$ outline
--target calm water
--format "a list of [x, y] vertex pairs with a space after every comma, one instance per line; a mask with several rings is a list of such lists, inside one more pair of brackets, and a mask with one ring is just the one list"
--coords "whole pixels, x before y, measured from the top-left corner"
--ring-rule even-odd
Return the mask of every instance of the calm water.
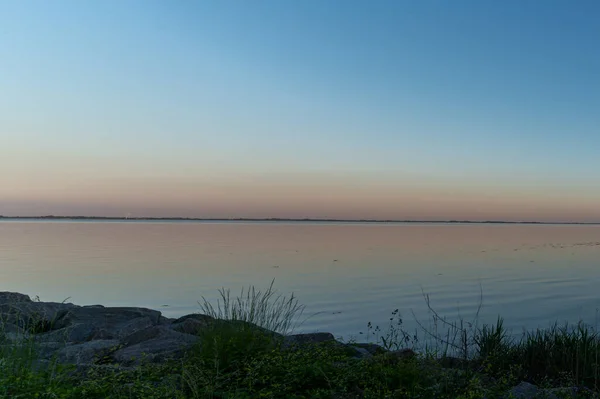
[[286, 223], [213, 223], [85, 222], [4, 222], [0, 223], [0, 291], [17, 291], [49, 301], [68, 301], [78, 304], [128, 305], [155, 308], [171, 317], [198, 311], [197, 301], [202, 297], [215, 298], [219, 287], [228, 287], [235, 292], [250, 284], [265, 288], [273, 278], [277, 289], [286, 294], [294, 292], [307, 307], [305, 314], [320, 312], [302, 326], [303, 331], [326, 331], [349, 338], [365, 331], [366, 322], [385, 325], [392, 310], [399, 308], [408, 330], [416, 326], [413, 312], [421, 322], [428, 319], [423, 292], [430, 294], [432, 306], [442, 315], [452, 318], [458, 315], [468, 319], [474, 315], [483, 293], [482, 321], [493, 321], [499, 313], [514, 333], [524, 328], [547, 327], [551, 321], [584, 321], [596, 325], [600, 303], [600, 226], [518, 225], [446, 225]]

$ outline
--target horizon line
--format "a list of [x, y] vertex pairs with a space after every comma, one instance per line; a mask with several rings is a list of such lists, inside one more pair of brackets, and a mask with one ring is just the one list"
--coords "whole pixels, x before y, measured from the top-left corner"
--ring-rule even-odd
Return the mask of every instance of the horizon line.
[[276, 222], [327, 222], [350, 223], [436, 223], [463, 224], [551, 224], [574, 225], [600, 225], [600, 221], [592, 222], [560, 221], [538, 221], [532, 220], [528, 221], [486, 220], [456, 220], [452, 219], [446, 220], [386, 219], [347, 219], [325, 218], [257, 218], [235, 217], [226, 218], [222, 217], [209, 218], [189, 217], [134, 217], [112, 216], [57, 216], [53, 215], [35, 216], [14, 216], [0, 215], [0, 219], [31, 220], [111, 220], [134, 221], [216, 221], [265, 222], [269, 221]]

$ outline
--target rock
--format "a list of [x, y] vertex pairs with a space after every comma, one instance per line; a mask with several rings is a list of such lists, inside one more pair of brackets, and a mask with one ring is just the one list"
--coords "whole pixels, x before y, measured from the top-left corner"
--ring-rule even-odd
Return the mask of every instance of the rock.
[[129, 335], [135, 332], [158, 324], [161, 318], [160, 312], [153, 310], [143, 308], [97, 307], [74, 307], [60, 315], [53, 325], [53, 329], [65, 331], [66, 341], [79, 343], [97, 339], [119, 339]]
[[203, 315], [188, 315], [176, 320], [164, 318], [159, 311], [149, 309], [132, 307], [105, 307], [101, 305], [79, 306], [67, 303], [57, 303], [35, 302], [24, 294], [1, 292], [0, 297], [0, 318], [3, 322], [2, 345], [26, 345], [35, 344], [40, 364], [54, 360], [84, 367], [108, 360], [130, 364], [137, 363], [145, 356], [154, 361], [182, 356], [184, 350], [197, 341], [196, 333], [213, 319]]
[[131, 323], [136, 320], [146, 318], [153, 324], [158, 324], [162, 314], [158, 311], [144, 308], [126, 307], [97, 307], [74, 307], [65, 312], [60, 315], [54, 324], [56, 329], [76, 324], [84, 323], [98, 325], [103, 325], [112, 328], [118, 326], [120, 328]]
[[175, 332], [168, 328], [163, 326], [154, 326], [133, 333], [120, 341], [122, 345], [126, 347], [140, 343], [146, 341], [162, 337], [168, 336], [179, 335], [180, 333]]
[[540, 392], [537, 386], [534, 385], [527, 382], [522, 382], [514, 387], [509, 391], [507, 396], [504, 397], [507, 399], [532, 399], [536, 397]]
[[198, 335], [202, 329], [210, 325], [215, 320], [211, 317], [206, 315], [196, 314], [184, 316], [172, 322], [169, 326], [175, 331], [187, 334]]
[[[98, 329], [93, 325], [80, 323], [72, 326], [66, 327], [40, 334], [37, 334], [35, 337], [38, 342], [50, 342], [75, 343], [81, 343], [90, 341], [98, 334]], [[106, 337], [106, 339], [110, 339], [114, 337]]]
[[213, 317], [207, 315], [201, 314], [190, 314], [181, 317], [172, 321], [172, 324], [179, 324], [191, 319], [192, 320], [196, 320], [207, 324], [215, 320]]
[[385, 354], [387, 351], [380, 346], [375, 344], [367, 343], [351, 343], [349, 344], [339, 344], [344, 346], [348, 351], [349, 356], [355, 359], [369, 359], [376, 355]]
[[119, 340], [96, 340], [79, 344], [69, 345], [57, 350], [58, 360], [63, 363], [78, 365], [90, 364], [95, 363], [105, 355], [109, 354], [113, 350], [119, 349]]
[[376, 355], [381, 354], [389, 352], [379, 345], [370, 343], [353, 343], [347, 345], [350, 346], [354, 348], [360, 348], [365, 350], [372, 355]]
[[0, 292], [0, 304], [7, 304], [21, 302], [32, 302], [32, 301], [28, 295], [12, 292]]
[[161, 325], [170, 325], [177, 319], [170, 318], [163, 316], [161, 316], [161, 317], [158, 324]]
[[[67, 345], [66, 343], [56, 342], [38, 342], [35, 346], [35, 353], [39, 360], [51, 361], [55, 360], [54, 358], [58, 351], [66, 347]], [[28, 343], [23, 344], [26, 346], [31, 345]]]
[[247, 322], [218, 320], [206, 315], [194, 314], [175, 319], [164, 318], [159, 311], [134, 307], [105, 307], [101, 305], [79, 306], [69, 303], [37, 302], [20, 293], [0, 292], [0, 319], [3, 327], [0, 344], [4, 346], [20, 346], [35, 345], [37, 361], [40, 365], [56, 362], [73, 364], [77, 370], [84, 370], [109, 363], [122, 368], [139, 364], [145, 360], [156, 362], [181, 358], [189, 348], [201, 339], [203, 329], [212, 328], [211, 333], [234, 333], [238, 331], [263, 334], [278, 344], [283, 342], [283, 347], [328, 343], [353, 350], [356, 358], [369, 358], [383, 349], [375, 345], [367, 344], [350, 346], [337, 342], [331, 333], [298, 334], [284, 337], [279, 334]]
[[372, 358], [373, 354], [366, 349], [362, 347], [352, 346], [347, 346], [347, 347], [355, 352], [355, 353], [352, 357], [359, 359]]
[[115, 339], [115, 336], [108, 331], [102, 328], [101, 328], [93, 330], [95, 331], [90, 335], [90, 340], [100, 340]]
[[297, 346], [301, 346], [309, 344], [315, 344], [327, 342], [337, 342], [334, 337], [331, 333], [309, 333], [305, 334], [298, 334], [286, 336], [283, 339], [283, 347]]
[[5, 341], [12, 342], [18, 342], [28, 338], [29, 337], [29, 333], [21, 328], [14, 324], [6, 323], [2, 323], [0, 326], [0, 343], [7, 342]]
[[37, 332], [42, 332], [51, 330], [54, 322], [59, 318], [61, 314], [69, 309], [77, 308], [72, 304], [68, 303], [36, 302], [23, 300], [19, 302], [0, 303], [0, 318], [3, 322], [16, 325], [23, 329], [28, 329]]
[[199, 340], [196, 336], [175, 331], [165, 326], [154, 326], [141, 331], [136, 332], [120, 341], [121, 348], [112, 354], [112, 359], [121, 364], [127, 365], [138, 364], [145, 361], [155, 362], [178, 358], [182, 357], [186, 350]]

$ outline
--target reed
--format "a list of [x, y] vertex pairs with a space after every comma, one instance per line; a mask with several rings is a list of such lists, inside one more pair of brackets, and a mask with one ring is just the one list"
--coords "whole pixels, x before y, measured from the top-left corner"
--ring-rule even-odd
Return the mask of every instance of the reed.
[[288, 297], [279, 293], [273, 288], [275, 279], [273, 280], [265, 291], [258, 290], [253, 286], [242, 288], [240, 295], [233, 298], [230, 290], [223, 288], [219, 289], [219, 297], [215, 306], [203, 296], [199, 303], [202, 313], [219, 320], [238, 321], [250, 323], [268, 330], [285, 335], [290, 333], [301, 325], [300, 318], [306, 307], [301, 305], [293, 293]]

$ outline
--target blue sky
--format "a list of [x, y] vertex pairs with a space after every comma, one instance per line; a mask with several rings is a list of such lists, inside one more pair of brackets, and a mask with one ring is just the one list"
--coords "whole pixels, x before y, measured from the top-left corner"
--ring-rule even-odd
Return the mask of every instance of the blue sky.
[[593, 1], [272, 1], [0, 1], [0, 137], [3, 143], [0, 161], [0, 214], [72, 213], [111, 214], [134, 211], [156, 215], [223, 216], [451, 217], [600, 220], [598, 172], [600, 168], [600, 55], [598, 51], [600, 3]]

